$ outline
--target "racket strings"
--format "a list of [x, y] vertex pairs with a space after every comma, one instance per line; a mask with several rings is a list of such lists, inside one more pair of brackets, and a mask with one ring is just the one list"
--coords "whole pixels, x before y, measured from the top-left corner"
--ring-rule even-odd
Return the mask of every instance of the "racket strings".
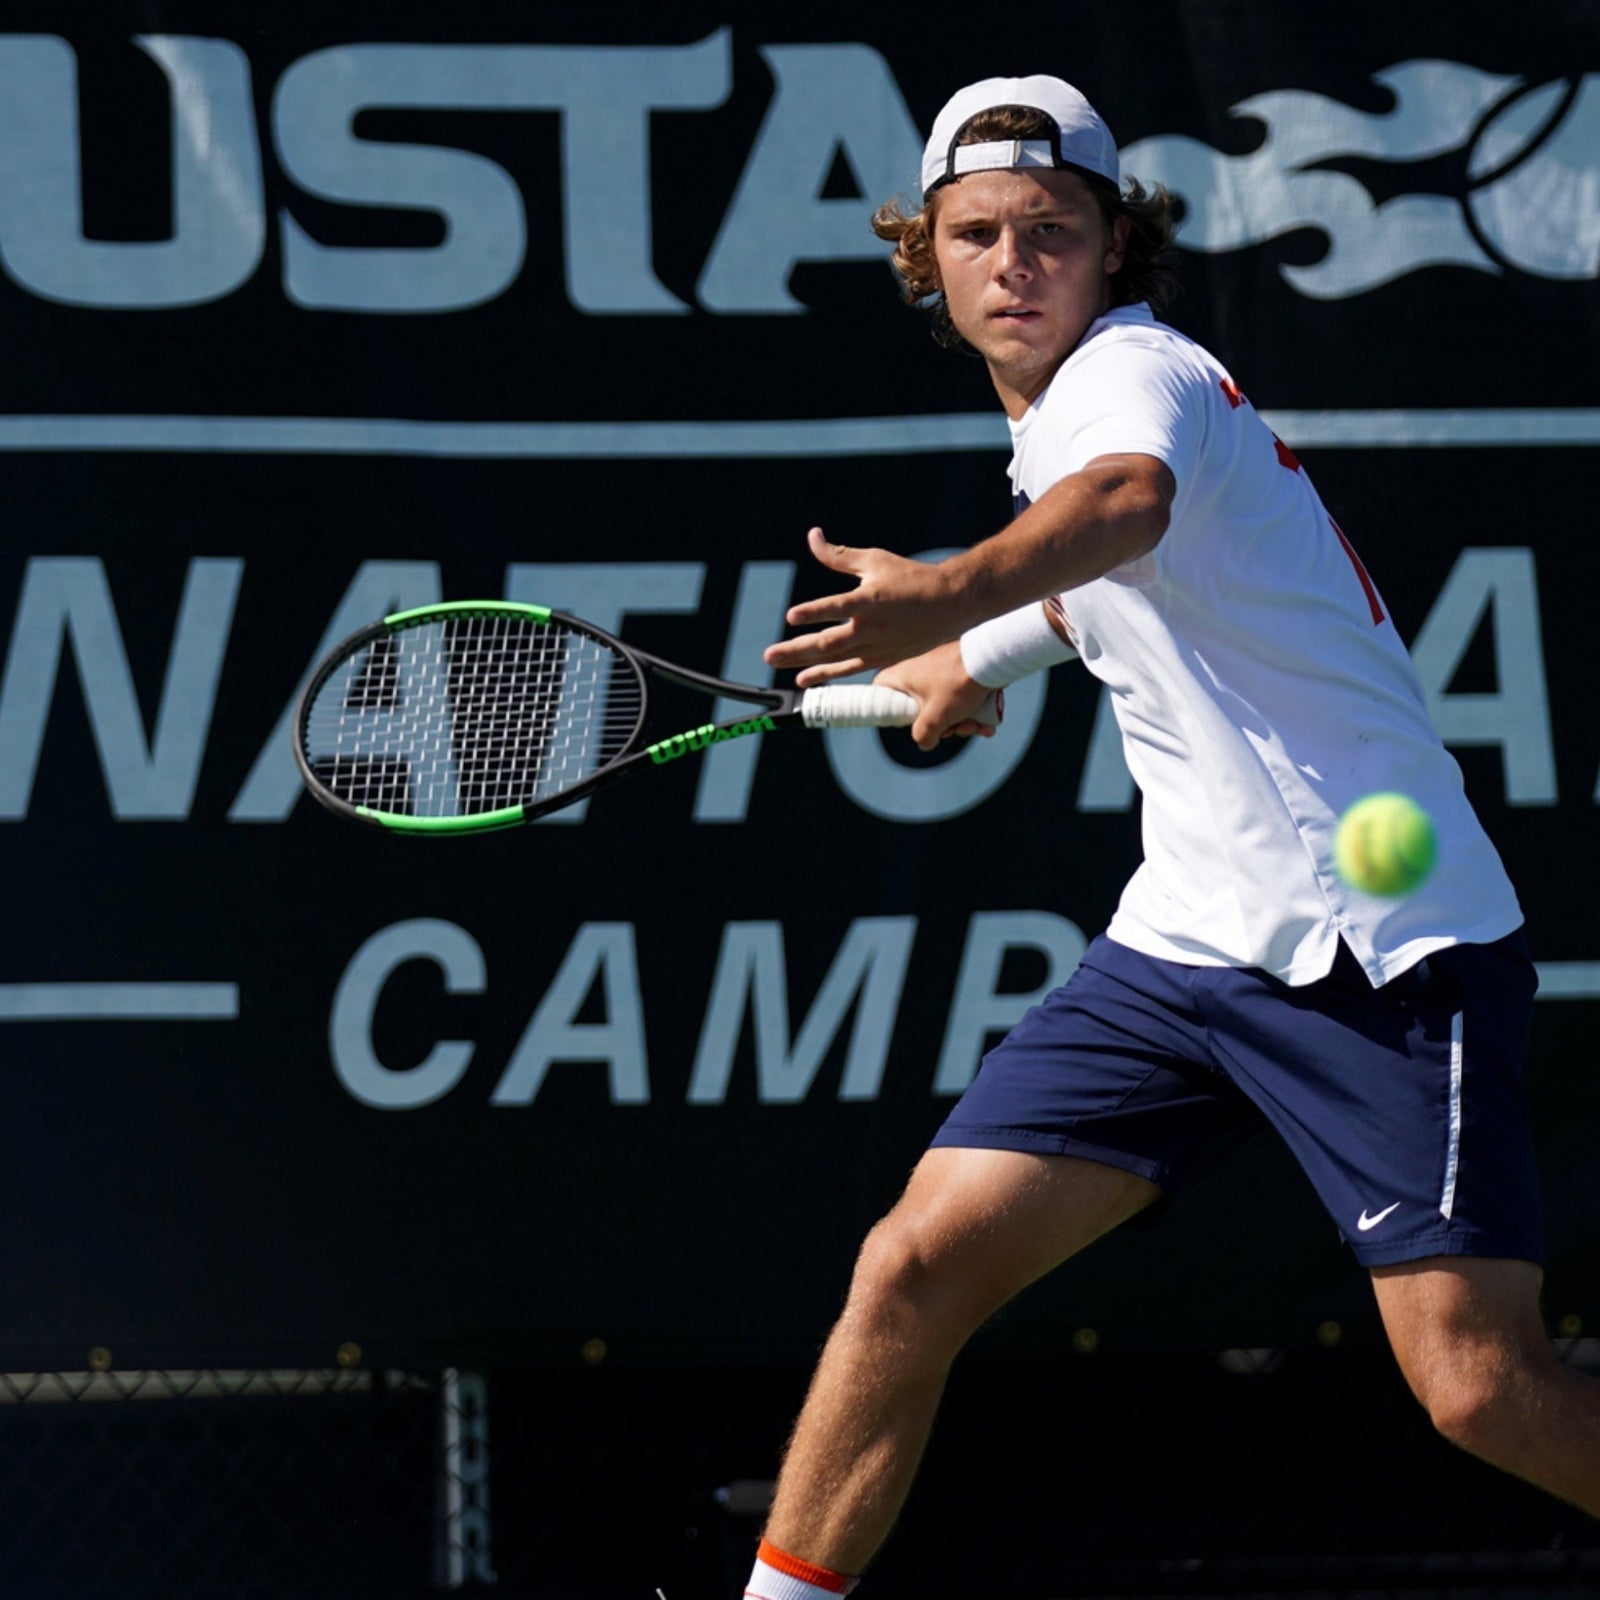
[[336, 796], [355, 806], [407, 816], [448, 818], [475, 815], [547, 801], [590, 776], [624, 750], [642, 716], [644, 689], [637, 669], [603, 642], [563, 627], [514, 616], [469, 613], [436, 620], [381, 637], [359, 652], [315, 697], [306, 722], [306, 754], [318, 778]]

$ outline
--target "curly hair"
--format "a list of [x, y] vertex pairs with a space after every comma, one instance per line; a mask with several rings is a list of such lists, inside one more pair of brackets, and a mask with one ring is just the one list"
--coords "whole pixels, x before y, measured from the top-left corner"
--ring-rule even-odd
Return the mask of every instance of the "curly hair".
[[[1145, 301], [1158, 311], [1168, 305], [1177, 287], [1171, 247], [1176, 223], [1171, 195], [1159, 184], [1148, 189], [1136, 179], [1126, 179], [1121, 191], [1095, 174], [1080, 173], [1096, 198], [1108, 228], [1119, 217], [1131, 222], [1122, 264], [1109, 280], [1112, 306]], [[874, 233], [895, 246], [893, 261], [907, 304], [926, 305], [933, 315], [935, 337], [944, 345], [967, 347], [952, 324], [938, 278], [932, 234], [940, 192], [935, 188], [915, 212], [906, 212], [897, 199], [879, 207], [872, 220]], [[960, 144], [1035, 138], [1056, 139], [1057, 129], [1049, 115], [1031, 108], [1012, 106], [992, 109], [971, 119], [957, 136]]]

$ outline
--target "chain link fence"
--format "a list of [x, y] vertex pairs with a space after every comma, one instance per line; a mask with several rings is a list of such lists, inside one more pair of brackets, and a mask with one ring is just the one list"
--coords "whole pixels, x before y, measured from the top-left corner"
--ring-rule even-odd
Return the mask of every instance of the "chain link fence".
[[86, 1600], [93, 1596], [179, 1600], [183, 1597], [421, 1596], [493, 1578], [487, 1560], [486, 1387], [481, 1374], [294, 1370], [0, 1373], [0, 1594], [11, 1600]]
[[[714, 1600], [740, 1593], [784, 1439], [807, 1379], [794, 1369], [651, 1369], [614, 1364], [589, 1347], [571, 1366], [500, 1371], [242, 1370], [0, 1374], [0, 1600], [417, 1600], [457, 1593], [525, 1600]], [[1083, 1340], [1052, 1361], [970, 1358], [957, 1367], [918, 1489], [872, 1576], [873, 1600], [1020, 1600], [1076, 1596], [1424, 1596], [1500, 1600], [1600, 1593], [1600, 1524], [1482, 1466], [1436, 1439], [1383, 1350], [1342, 1348], [1184, 1355], [1104, 1351]], [[1569, 1338], [1561, 1347], [1572, 1363], [1600, 1370], [1600, 1342]]]

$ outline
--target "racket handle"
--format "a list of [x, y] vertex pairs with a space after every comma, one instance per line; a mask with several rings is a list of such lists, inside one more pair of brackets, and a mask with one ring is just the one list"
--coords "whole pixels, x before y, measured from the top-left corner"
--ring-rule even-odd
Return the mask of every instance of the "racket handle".
[[[915, 719], [919, 706], [916, 698], [899, 690], [876, 684], [824, 685], [804, 691], [800, 707], [802, 718], [808, 728], [843, 727], [908, 727]], [[987, 726], [998, 726], [1003, 716], [1001, 691], [994, 691], [975, 714], [974, 720]]]
[[800, 706], [803, 721], [808, 728], [842, 727], [907, 727], [915, 720], [919, 701], [904, 692], [876, 684], [842, 684], [805, 689]]

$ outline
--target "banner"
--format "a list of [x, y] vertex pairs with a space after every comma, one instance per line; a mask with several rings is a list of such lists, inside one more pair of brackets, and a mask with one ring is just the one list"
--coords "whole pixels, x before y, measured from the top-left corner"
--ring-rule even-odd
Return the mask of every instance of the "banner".
[[[0, 325], [8, 355], [0, 580], [0, 822], [10, 900], [0, 971], [0, 1043], [9, 1071], [0, 1352], [11, 1366], [78, 1365], [98, 1346], [120, 1364], [326, 1362], [351, 1343], [376, 1362], [569, 1360], [602, 1347], [623, 1361], [805, 1360], [836, 1311], [861, 1234], [888, 1205], [989, 1042], [1073, 966], [1139, 859], [1137, 802], [1095, 681], [1073, 666], [1013, 688], [1003, 736], [927, 759], [894, 733], [735, 741], [517, 833], [447, 843], [368, 836], [302, 796], [288, 749], [296, 691], [329, 645], [385, 611], [442, 598], [503, 596], [563, 607], [671, 658], [758, 681], [791, 600], [826, 591], [804, 530], [931, 557], [991, 532], [1007, 519], [1006, 428], [980, 362], [941, 350], [897, 291], [869, 215], [914, 184], [923, 130], [952, 89], [986, 73], [1060, 72], [1100, 106], [1133, 173], [1183, 201], [1177, 324], [1210, 347], [1305, 466], [1375, 577], [1523, 900], [1541, 976], [1536, 1087], [1550, 1221], [1549, 1312], [1570, 1331], [1600, 1316], [1600, 1196], [1589, 1169], [1600, 1098], [1587, 1041], [1600, 988], [1595, 922], [1600, 746], [1589, 681], [1600, 313], [1600, 35], [1583, 7], [1547, 7], [1504, 39], [1488, 7], [1057, 7], [1031, 20], [1028, 45], [965, 48], [853, 8], [562, 8], [325, 4], [313, 20], [175, 3], [107, 6], [66, 30], [53, 7], [14, 4], [0, 35]], [[1371, 1323], [1367, 1288], [1300, 1175], [1263, 1142], [1153, 1229], [1110, 1240], [1027, 1296], [983, 1337], [1002, 1352], [1096, 1339], [1174, 1345], [1294, 1343]]]

